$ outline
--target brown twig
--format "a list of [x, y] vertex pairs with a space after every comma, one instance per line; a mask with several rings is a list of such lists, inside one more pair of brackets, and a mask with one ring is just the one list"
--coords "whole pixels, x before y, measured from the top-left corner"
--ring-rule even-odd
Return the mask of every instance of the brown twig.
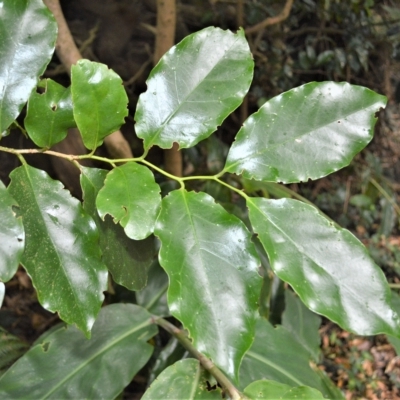
[[[157, 27], [155, 48], [154, 55], [154, 64], [157, 64], [160, 59], [174, 44], [176, 24], [176, 5], [175, 0], [157, 0]], [[179, 150], [179, 145], [175, 142], [171, 149], [166, 149], [164, 153], [164, 166], [166, 171], [178, 177], [182, 176], [182, 154]]]
[[[44, 0], [44, 2], [49, 9], [53, 13], [58, 25], [58, 35], [56, 45], [56, 51], [60, 60], [70, 75], [71, 66], [77, 63], [82, 57], [82, 56], [74, 41], [62, 11], [59, 0]], [[112, 157], [121, 158], [131, 158], [133, 157], [131, 149], [128, 143], [120, 131], [116, 131], [105, 138], [104, 142], [108, 151]]]
[[265, 29], [268, 26], [274, 25], [279, 23], [287, 19], [290, 13], [294, 0], [287, 0], [281, 12], [277, 15], [273, 17], [269, 17], [265, 19], [259, 23], [251, 27], [245, 29], [246, 34], [250, 34], [258, 32]]

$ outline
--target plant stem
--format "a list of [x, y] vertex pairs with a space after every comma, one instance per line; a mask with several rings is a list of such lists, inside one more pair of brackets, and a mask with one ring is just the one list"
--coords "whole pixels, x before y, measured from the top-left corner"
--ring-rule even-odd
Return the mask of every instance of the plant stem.
[[185, 348], [194, 356], [196, 357], [203, 367], [206, 370], [212, 374], [221, 386], [229, 395], [232, 400], [245, 400], [246, 398], [240, 392], [218, 367], [217, 368], [211, 360], [196, 349], [183, 330], [178, 328], [169, 322], [162, 318], [154, 316], [153, 319], [155, 323], [163, 328], [177, 339], [181, 344]]

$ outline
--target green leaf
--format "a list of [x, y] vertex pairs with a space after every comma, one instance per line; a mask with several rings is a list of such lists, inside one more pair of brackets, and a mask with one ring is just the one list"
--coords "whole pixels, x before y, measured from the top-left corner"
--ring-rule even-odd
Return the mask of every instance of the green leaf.
[[237, 34], [217, 28], [210, 27], [188, 36], [164, 55], [152, 71], [147, 81], [147, 91], [140, 96], [135, 117], [135, 129], [138, 136], [144, 140], [144, 147], [147, 149], [155, 145], [165, 148], [171, 148], [174, 141], [182, 148], [188, 148], [211, 135], [228, 115], [240, 105], [249, 88], [253, 73], [253, 59], [243, 30], [239, 30]]
[[194, 359], [186, 359], [177, 362], [163, 371], [144, 394], [142, 400], [178, 399], [193, 400], [204, 400], [221, 399], [222, 395], [220, 389], [208, 391], [207, 386], [207, 382], [208, 376], [201, 367], [199, 361]]
[[260, 380], [250, 384], [244, 391], [244, 394], [251, 399], [269, 399], [273, 400], [280, 399], [300, 399], [313, 400], [324, 399], [322, 393], [312, 388], [304, 386], [294, 387], [277, 382], [273, 381], [264, 380]]
[[[29, 349], [29, 345], [18, 338], [17, 336], [13, 335], [4, 329], [5, 328], [0, 327], [0, 377], [8, 368], [12, 364], [19, 358]], [[1, 304], [1, 289], [0, 291], [0, 306]], [[3, 285], [5, 284], [0, 283], [0, 286]], [[0, 392], [1, 394], [1, 387]]]
[[167, 302], [167, 290], [169, 285], [168, 276], [159, 264], [158, 260], [155, 260], [148, 271], [148, 284], [142, 290], [135, 292], [137, 304], [148, 310], [151, 313], [158, 316], [170, 316], [170, 313]]
[[268, 254], [271, 266], [280, 279], [290, 284], [308, 308], [331, 319], [345, 329], [361, 335], [370, 335], [385, 333], [400, 336], [399, 319], [390, 307], [390, 292], [383, 272], [371, 259], [365, 247], [347, 230], [335, 227], [332, 222], [321, 216], [315, 207], [290, 199], [270, 200], [259, 198], [248, 198], [247, 202], [250, 212], [250, 219], [254, 229]]
[[103, 143], [103, 139], [110, 134], [119, 129], [128, 113], [127, 107], [128, 99], [120, 77], [105, 65], [87, 60], [79, 60], [77, 64], [72, 66], [71, 73], [71, 92], [72, 96], [74, 117], [83, 139], [84, 145], [90, 150], [94, 150]]
[[146, 342], [157, 333], [157, 328], [152, 324], [151, 315], [141, 308], [131, 304], [113, 304], [102, 309], [93, 327], [92, 338], [88, 341], [79, 330], [73, 327], [61, 328], [48, 335], [38, 344], [33, 347], [0, 378], [0, 391], [3, 399], [19, 398], [28, 399], [111, 399], [115, 398], [132, 379], [135, 374], [144, 366], [149, 359], [153, 351], [153, 347]]
[[319, 362], [320, 358], [320, 336], [318, 331], [321, 324], [321, 318], [306, 308], [304, 305], [294, 293], [289, 290], [285, 290], [285, 303], [286, 305], [285, 310], [282, 316], [282, 324], [287, 330], [291, 332], [298, 342], [308, 351], [314, 362]]
[[275, 328], [267, 321], [263, 318], [259, 318], [256, 327], [256, 334], [254, 342], [251, 348], [244, 357], [240, 371], [240, 381], [241, 387], [246, 387], [256, 380], [265, 379], [273, 380], [292, 387], [303, 386], [309, 386], [318, 390], [326, 397], [330, 399], [342, 399], [343, 397], [340, 392], [334, 385], [328, 386], [325, 379], [321, 377], [319, 369], [313, 370], [310, 365], [310, 356], [308, 350], [302, 346], [288, 330], [282, 326]]
[[22, 223], [21, 218], [16, 217], [13, 207], [17, 207], [17, 203], [7, 191], [1, 180], [0, 183], [0, 263], [0, 281], [6, 282], [12, 278], [16, 272], [24, 250], [25, 238], [24, 228]]
[[115, 282], [131, 290], [140, 290], [146, 286], [148, 275], [148, 271], [153, 261], [155, 254], [154, 237], [150, 237], [144, 240], [139, 241], [133, 240], [127, 237], [122, 227], [113, 223], [111, 217], [107, 216], [104, 221], [99, 217], [95, 203], [98, 192], [103, 186], [108, 171], [94, 168], [81, 167], [81, 184], [84, 198], [83, 207], [86, 212], [93, 218], [99, 231], [100, 239], [100, 247], [102, 250], [102, 260], [105, 264], [112, 275]]
[[25, 251], [21, 262], [30, 276], [36, 289], [40, 303], [47, 309], [54, 312], [58, 312], [61, 318], [68, 323], [74, 323], [89, 336], [90, 330], [99, 311], [104, 297], [102, 292], [107, 288], [107, 270], [100, 260], [101, 255], [98, 242], [98, 233], [92, 218], [85, 213], [79, 201], [71, 197], [69, 192], [63, 188], [61, 182], [52, 180], [45, 172], [24, 164], [10, 173], [11, 181], [8, 189], [12, 196], [17, 200], [20, 207], [19, 211], [25, 227], [26, 239]]
[[325, 82], [320, 83], [312, 82], [284, 93], [266, 102], [259, 111], [249, 117], [240, 130], [229, 152], [224, 171], [243, 175], [245, 178], [283, 183], [307, 181], [309, 179], [318, 179], [348, 165], [354, 156], [368, 144], [373, 136], [373, 128], [376, 121], [375, 113], [386, 104], [386, 98], [366, 88], [345, 83]]
[[104, 219], [107, 213], [114, 217], [114, 223], [119, 223], [124, 229], [127, 236], [132, 239], [138, 240], [146, 238], [153, 232], [161, 201], [160, 191], [160, 187], [154, 180], [154, 176], [150, 170], [146, 167], [133, 162], [129, 162], [110, 171], [106, 178], [104, 187], [100, 190], [96, 200], [96, 204], [100, 217]]
[[[398, 293], [394, 290], [391, 291], [392, 299], [392, 307], [399, 316], [400, 314], [400, 297]], [[395, 337], [388, 335], [387, 340], [391, 343], [395, 350], [397, 355], [399, 356], [400, 354], [400, 339], [399, 337]]]
[[155, 234], [160, 238], [162, 244], [159, 255], [160, 263], [169, 276], [170, 284], [168, 292], [168, 302], [171, 313], [183, 323], [198, 350], [212, 359], [216, 365], [225, 371], [232, 379], [236, 379], [241, 359], [252, 343], [257, 312], [257, 303], [262, 281], [258, 273], [258, 260], [250, 234], [241, 221], [228, 213], [207, 194], [175, 190], [163, 199], [161, 210], [156, 226]]
[[55, 144], [61, 141], [66, 137], [68, 129], [77, 126], [73, 117], [72, 102], [70, 88], [66, 88], [48, 78], [40, 82], [39, 86], [45, 88], [45, 92], [41, 94], [35, 91], [32, 92], [28, 102], [27, 113], [24, 123], [28, 134], [31, 139], [37, 146], [49, 148]]
[[40, 0], [23, 0], [13, 1], [9, 0], [2, 2], [0, 17], [0, 134], [9, 126], [19, 114], [23, 106], [29, 98], [31, 92], [35, 87], [39, 77], [44, 71], [52, 56], [57, 35], [57, 25], [53, 16]]

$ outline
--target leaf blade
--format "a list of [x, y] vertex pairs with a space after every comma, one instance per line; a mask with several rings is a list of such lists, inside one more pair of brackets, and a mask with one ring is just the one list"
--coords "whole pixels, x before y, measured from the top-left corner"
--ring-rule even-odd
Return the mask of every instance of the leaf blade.
[[348, 165], [354, 156], [369, 143], [373, 135], [373, 128], [376, 122], [375, 113], [386, 104], [386, 98], [373, 92], [369, 89], [345, 83], [325, 82], [320, 83], [312, 82], [284, 93], [268, 101], [254, 114], [247, 119], [238, 133], [236, 139], [229, 152], [224, 171], [243, 175], [245, 178], [271, 182], [281, 182], [286, 183], [306, 181], [310, 179], [318, 179]]
[[[279, 278], [290, 284], [308, 308], [331, 319], [345, 329], [363, 335], [386, 333], [396, 335], [400, 334], [398, 317], [390, 307], [390, 292], [383, 273], [370, 258], [366, 249], [348, 230], [335, 228], [331, 222], [319, 214], [316, 208], [293, 199], [270, 200], [258, 198], [248, 198], [248, 206], [252, 224], [269, 256], [272, 267]], [[352, 267], [348, 267], [349, 260], [352, 260]]]
[[[79, 330], [73, 327], [61, 328], [47, 336], [31, 349], [0, 378], [1, 393], [8, 398], [28, 398], [35, 399], [56, 398], [87, 398], [106, 399], [115, 398], [149, 359], [153, 351], [153, 347], [146, 342], [157, 333], [157, 329], [152, 322], [151, 315], [141, 308], [131, 304], [113, 304], [102, 309], [93, 327], [92, 338], [88, 341]], [[115, 360], [124, 357], [125, 362], [115, 363]], [[46, 376], [46, 385], [43, 385], [43, 376]], [[22, 383], [20, 376], [25, 376]]]
[[16, 217], [13, 211], [12, 207], [17, 205], [17, 203], [7, 191], [1, 180], [0, 183], [0, 256], [0, 281], [5, 282], [11, 279], [16, 272], [24, 250], [25, 238], [24, 228], [21, 219]]
[[77, 64], [72, 66], [71, 71], [71, 90], [72, 100], [74, 105], [73, 110], [75, 120], [80, 132], [85, 146], [90, 150], [94, 150], [103, 143], [103, 139], [113, 132], [119, 129], [128, 113], [127, 107], [128, 101], [127, 95], [123, 87], [121, 78], [113, 71], [109, 69], [106, 65], [85, 60], [79, 60]]
[[6, 129], [19, 114], [23, 106], [28, 99], [31, 92], [37, 84], [38, 78], [44, 71], [52, 56], [57, 35], [57, 25], [53, 16], [40, 0], [23, 0], [16, 2], [4, 2], [0, 18], [0, 41], [1, 45], [0, 52], [0, 134]]
[[147, 91], [140, 96], [135, 117], [136, 123], [135, 127], [138, 137], [144, 139], [144, 147], [148, 149], [155, 144], [163, 148], [171, 148], [174, 141], [178, 142], [181, 148], [188, 148], [211, 135], [228, 115], [239, 106], [250, 85], [253, 71], [253, 62], [249, 47], [242, 29], [236, 34], [213, 27], [209, 27], [190, 35], [165, 54], [153, 70], [147, 81]]
[[[257, 312], [257, 303], [262, 280], [258, 273], [258, 258], [251, 240], [251, 236], [241, 221], [229, 214], [209, 196], [204, 193], [187, 192], [183, 190], [175, 190], [163, 199], [160, 215], [157, 221], [155, 233], [159, 238], [162, 244], [159, 256], [160, 263], [169, 276], [170, 282], [168, 293], [168, 302], [171, 313], [182, 322], [192, 338], [197, 349], [208, 356], [232, 378], [236, 379], [241, 359], [253, 340], [254, 325]], [[230, 312], [226, 312], [229, 304]]]
[[69, 323], [74, 323], [88, 335], [100, 308], [103, 298], [103, 292], [107, 286], [107, 271], [100, 258], [101, 254], [98, 245], [98, 234], [94, 222], [83, 210], [78, 200], [73, 198], [63, 187], [61, 182], [52, 180], [45, 172], [24, 164], [16, 169], [10, 174], [11, 180], [8, 190], [18, 202], [26, 233], [26, 244], [22, 264], [30, 276], [36, 289], [40, 303], [50, 311], [57, 311], [62, 319]]

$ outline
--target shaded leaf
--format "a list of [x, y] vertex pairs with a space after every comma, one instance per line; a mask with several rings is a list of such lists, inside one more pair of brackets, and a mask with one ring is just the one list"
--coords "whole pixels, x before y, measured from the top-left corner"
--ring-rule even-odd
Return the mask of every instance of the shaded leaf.
[[344, 399], [340, 391], [332, 384], [328, 386], [325, 379], [321, 377], [319, 369], [313, 370], [310, 365], [310, 355], [307, 349], [304, 348], [287, 329], [282, 326], [275, 328], [267, 321], [263, 318], [259, 318], [256, 327], [256, 334], [254, 342], [251, 348], [246, 354], [243, 360], [240, 371], [240, 387], [245, 387], [257, 380], [264, 379], [273, 380], [292, 387], [303, 386], [308, 386], [317, 389], [326, 397], [330, 399]]
[[102, 260], [105, 264], [112, 275], [115, 282], [131, 290], [140, 290], [146, 286], [148, 275], [148, 271], [153, 261], [155, 254], [154, 237], [150, 237], [144, 240], [139, 241], [133, 240], [127, 237], [122, 227], [113, 223], [111, 217], [107, 216], [104, 221], [99, 217], [95, 203], [98, 192], [103, 187], [104, 181], [108, 171], [94, 168], [81, 167], [81, 184], [84, 198], [83, 207], [86, 212], [93, 218], [99, 231], [100, 239], [100, 247], [102, 251]]
[[354, 156], [368, 144], [373, 136], [373, 128], [376, 122], [375, 113], [386, 104], [386, 98], [366, 88], [345, 83], [325, 82], [320, 83], [312, 82], [284, 93], [266, 102], [258, 111], [247, 119], [238, 133], [235, 141], [230, 149], [224, 171], [243, 175], [245, 178], [283, 183], [307, 181], [309, 179], [318, 179], [348, 165]]
[[129, 162], [110, 171], [107, 176], [105, 182], [104, 187], [100, 190], [96, 200], [96, 204], [100, 217], [104, 219], [105, 215], [109, 214], [114, 217], [114, 222], [119, 223], [124, 228], [126, 235], [132, 239], [139, 240], [148, 237], [154, 230], [155, 221], [157, 217], [161, 201], [160, 190], [159, 185], [155, 182], [153, 173], [146, 167], [133, 162]]
[[177, 399], [194, 400], [221, 399], [221, 389], [207, 391], [207, 382], [208, 376], [201, 367], [199, 361], [194, 359], [187, 359], [179, 361], [165, 369], [151, 385], [142, 398], [142, 400]]
[[[19, 339], [18, 337], [10, 333], [1, 327], [0, 328], [0, 376], [7, 370], [9, 366], [13, 363], [26, 352], [29, 348], [28, 344]], [[1, 305], [1, 288], [0, 290], [0, 307]], [[3, 285], [1, 282], [0, 286]]]
[[30, 138], [37, 146], [48, 148], [61, 141], [66, 137], [68, 129], [77, 126], [73, 117], [72, 102], [70, 88], [66, 88], [62, 86], [50, 79], [46, 79], [41, 82], [40, 86], [45, 88], [45, 92], [41, 94], [33, 91], [29, 99], [27, 110], [27, 114], [24, 121], [25, 127]]
[[174, 141], [182, 148], [188, 148], [211, 135], [228, 115], [240, 105], [249, 88], [253, 73], [253, 59], [242, 29], [236, 34], [213, 27], [209, 27], [188, 36], [166, 53], [152, 71], [147, 81], [147, 91], [140, 96], [135, 117], [135, 129], [138, 136], [144, 140], [144, 147], [147, 149], [155, 145], [165, 148], [171, 148]]
[[168, 276], [159, 264], [158, 260], [155, 260], [148, 271], [148, 284], [141, 290], [136, 293], [136, 298], [137, 304], [148, 310], [151, 313], [158, 316], [170, 316], [167, 300], [167, 291], [169, 284]]
[[17, 1], [3, 1], [0, 16], [0, 134], [9, 126], [19, 114], [23, 106], [29, 98], [31, 92], [35, 87], [39, 77], [44, 71], [52, 56], [57, 35], [57, 25], [53, 16], [40, 0], [21, 0]]
[[71, 91], [73, 103], [73, 111], [75, 120], [83, 139], [84, 145], [90, 150], [94, 150], [103, 143], [103, 139], [113, 132], [119, 129], [128, 113], [127, 107], [128, 99], [120, 77], [105, 65], [87, 60], [79, 60], [77, 64], [72, 66], [71, 73]]
[[40, 303], [49, 311], [58, 312], [61, 318], [70, 324], [74, 323], [88, 335], [101, 306], [104, 297], [103, 292], [107, 286], [107, 270], [100, 260], [101, 255], [98, 243], [98, 233], [92, 218], [85, 213], [79, 201], [70, 196], [69, 192], [63, 188], [61, 182], [52, 180], [45, 172], [24, 164], [10, 173], [11, 181], [8, 189], [12, 196], [18, 201], [20, 214], [24, 224], [26, 236], [26, 245], [22, 263], [30, 276], [36, 289]]
[[306, 386], [292, 387], [288, 385], [282, 384], [278, 382], [265, 380], [260, 380], [250, 384], [249, 386], [245, 388], [244, 393], [247, 396], [251, 399], [272, 399], [270, 400], [279, 399], [304, 399], [308, 400], [319, 399], [324, 399], [322, 393], [315, 389]]
[[319, 328], [321, 324], [321, 317], [308, 310], [300, 300], [291, 290], [285, 290], [285, 310], [282, 316], [282, 324], [287, 330], [291, 332], [298, 342], [308, 351], [314, 362], [319, 362], [320, 358], [320, 341]]
[[250, 234], [240, 220], [229, 214], [208, 195], [204, 193], [187, 192], [183, 190], [175, 190], [163, 199], [161, 210], [156, 226], [155, 234], [159, 237], [162, 244], [159, 255], [160, 263], [169, 276], [170, 284], [168, 292], [168, 302], [171, 313], [183, 323], [198, 350], [209, 357], [233, 379], [237, 379], [237, 374], [241, 359], [252, 343], [257, 312], [257, 303], [262, 281], [258, 273], [258, 260]]
[[144, 366], [149, 359], [153, 351], [153, 347], [146, 342], [157, 333], [157, 327], [152, 324], [151, 315], [141, 308], [131, 304], [113, 304], [102, 309], [93, 327], [91, 340], [87, 340], [82, 333], [72, 326], [57, 329], [32, 348], [7, 371], [0, 379], [0, 393], [3, 399], [19, 398], [36, 400], [48, 398], [59, 399], [114, 399], [132, 379], [135, 374]]
[[[398, 293], [394, 290], [391, 291], [392, 299], [392, 307], [399, 316], [400, 314], [400, 297]], [[389, 342], [391, 343], [395, 350], [397, 355], [400, 356], [400, 338], [388, 335], [387, 337]]]
[[17, 207], [17, 202], [12, 197], [7, 190], [1, 180], [0, 183], [0, 281], [6, 282], [12, 278], [16, 272], [24, 250], [25, 240], [25, 236], [24, 229], [21, 218], [16, 217], [13, 207]]
[[363, 335], [370, 335], [384, 333], [400, 336], [399, 319], [390, 307], [390, 292], [383, 272], [371, 259], [365, 247], [347, 230], [335, 227], [332, 222], [321, 216], [315, 207], [290, 199], [271, 200], [259, 198], [248, 198], [248, 205], [252, 224], [269, 257], [271, 266], [279, 278], [290, 284], [308, 308], [331, 319], [345, 329]]

